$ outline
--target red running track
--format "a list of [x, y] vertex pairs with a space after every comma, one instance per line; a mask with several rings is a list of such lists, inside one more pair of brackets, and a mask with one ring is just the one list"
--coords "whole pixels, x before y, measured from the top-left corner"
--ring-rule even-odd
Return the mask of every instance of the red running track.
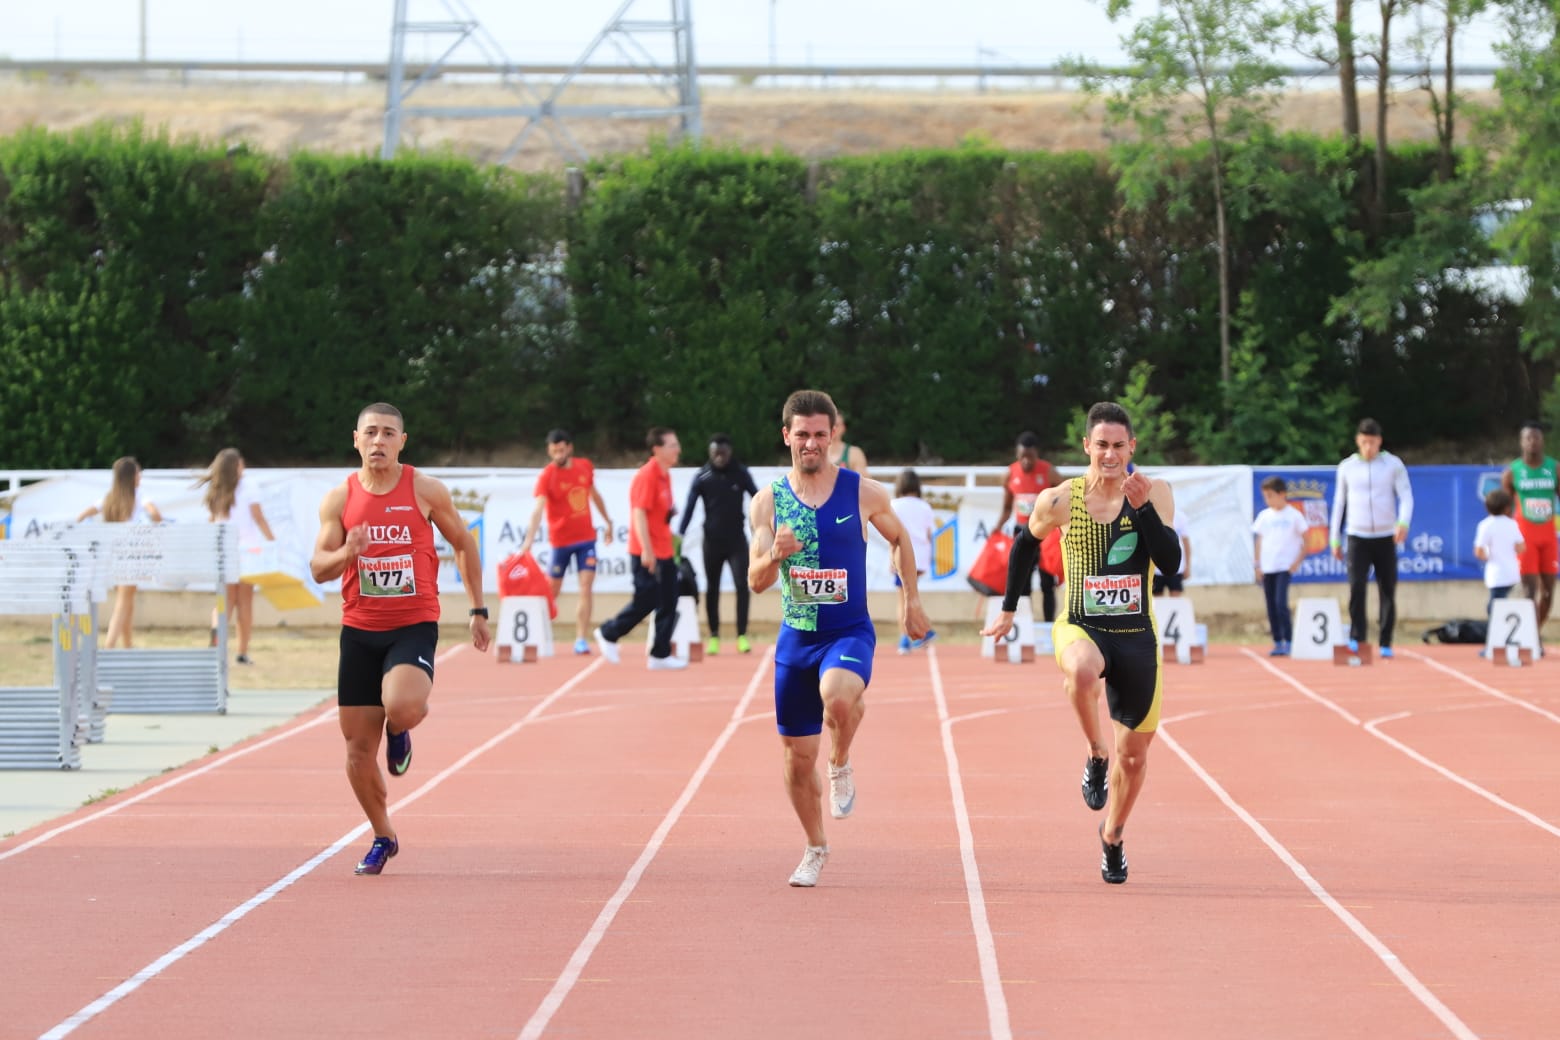
[[446, 653], [411, 773], [390, 783], [403, 850], [378, 879], [351, 874], [367, 840], [343, 773], [339, 734], [331, 710], [0, 844], [0, 1033], [8, 1037], [793, 1037], [1541, 1037], [1557, 1032], [1560, 953], [1560, 688], [1552, 661], [1514, 670], [1479, 662], [1468, 647], [1426, 647], [1362, 670], [1267, 658], [1236, 647], [1216, 647], [1205, 665], [1167, 666], [1165, 721], [1126, 840], [1132, 877], [1120, 888], [1100, 881], [1097, 819], [1077, 794], [1084, 747], [1052, 663], [993, 665], [962, 645], [902, 657], [881, 651], [854, 760], [860, 796], [852, 819], [829, 822], [832, 858], [813, 891], [785, 885], [805, 843], [782, 790], [767, 656], [718, 656], [677, 675], [566, 657], [502, 667], [464, 647]]

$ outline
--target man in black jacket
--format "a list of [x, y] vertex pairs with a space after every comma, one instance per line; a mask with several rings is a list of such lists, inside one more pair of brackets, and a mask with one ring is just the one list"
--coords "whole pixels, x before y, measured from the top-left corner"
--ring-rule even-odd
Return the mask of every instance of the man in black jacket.
[[737, 618], [737, 645], [740, 653], [752, 651], [747, 635], [749, 607], [748, 569], [749, 547], [745, 526], [744, 496], [756, 496], [757, 489], [747, 467], [735, 459], [730, 439], [726, 434], [714, 434], [709, 445], [709, 460], [694, 477], [679, 527], [678, 535], [685, 535], [696, 503], [704, 503], [703, 557], [706, 586], [705, 605], [710, 634], [705, 652], [713, 655], [719, 652], [720, 616], [720, 585], [723, 566], [729, 565], [735, 585]]

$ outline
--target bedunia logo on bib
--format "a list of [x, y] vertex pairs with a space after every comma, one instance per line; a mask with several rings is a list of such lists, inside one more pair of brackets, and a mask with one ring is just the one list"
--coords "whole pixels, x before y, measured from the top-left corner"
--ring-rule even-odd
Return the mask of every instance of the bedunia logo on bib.
[[388, 524], [386, 525], [368, 525], [367, 531], [370, 543], [377, 544], [412, 544], [412, 535], [409, 525], [402, 525]]

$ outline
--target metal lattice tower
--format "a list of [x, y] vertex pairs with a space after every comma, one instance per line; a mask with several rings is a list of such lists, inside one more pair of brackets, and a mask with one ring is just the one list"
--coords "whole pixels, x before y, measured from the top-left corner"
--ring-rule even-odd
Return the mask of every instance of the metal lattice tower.
[[[565, 74], [552, 86], [537, 87], [526, 80], [523, 68], [510, 60], [472, 13], [465, 0], [438, 0], [449, 20], [411, 21], [408, 17], [409, 0], [395, 0], [382, 158], [394, 157], [405, 117], [456, 119], [513, 117], [524, 122], [498, 161], [507, 164], [536, 128], [543, 131], [562, 155], [577, 162], [589, 156], [568, 128], [568, 121], [588, 119], [676, 119], [679, 134], [697, 141], [702, 132], [690, 0], [671, 0], [669, 20], [633, 19], [626, 16], [639, 0], [625, 0]], [[563, 104], [561, 98], [603, 47], [616, 51], [621, 63], [646, 76], [664, 101], [648, 104]], [[458, 71], [498, 73], [505, 88], [516, 95], [517, 103], [492, 105], [417, 105], [409, 102], [420, 90], [457, 64], [451, 59], [464, 48], [480, 53], [481, 61], [461, 61]], [[444, 44], [439, 57], [414, 70], [418, 74], [408, 82], [407, 43], [411, 37], [435, 38]], [[670, 59], [656, 57], [657, 50], [665, 56], [670, 41]]]

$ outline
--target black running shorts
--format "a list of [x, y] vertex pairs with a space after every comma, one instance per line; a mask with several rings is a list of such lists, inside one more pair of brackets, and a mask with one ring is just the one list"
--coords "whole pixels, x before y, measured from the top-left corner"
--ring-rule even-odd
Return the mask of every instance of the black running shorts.
[[347, 626], [341, 628], [338, 675], [338, 706], [382, 707], [382, 680], [391, 668], [401, 665], [411, 665], [421, 668], [432, 680], [438, 636], [438, 623], [429, 621], [386, 631], [369, 631]]

